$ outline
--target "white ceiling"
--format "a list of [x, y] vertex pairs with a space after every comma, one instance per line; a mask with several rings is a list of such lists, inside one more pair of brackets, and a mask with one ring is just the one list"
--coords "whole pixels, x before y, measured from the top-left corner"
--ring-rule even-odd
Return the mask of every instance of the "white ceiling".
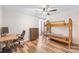
[[[23, 9], [41, 9], [45, 7], [47, 5], [3, 5], [4, 8], [9, 8], [20, 9], [18, 8]], [[65, 9], [78, 8], [79, 6], [78, 5], [49, 5], [49, 8], [61, 8]]]
[[[44, 5], [3, 5], [3, 9], [8, 10], [6, 9], [11, 10], [19, 11], [24, 13], [36, 15], [40, 15], [40, 11], [42, 11], [42, 9], [46, 6]], [[57, 11], [51, 13], [51, 15], [54, 15], [58, 13], [69, 11], [74, 10], [75, 11], [79, 10], [79, 5], [50, 5], [49, 8], [52, 9], [57, 9]]]

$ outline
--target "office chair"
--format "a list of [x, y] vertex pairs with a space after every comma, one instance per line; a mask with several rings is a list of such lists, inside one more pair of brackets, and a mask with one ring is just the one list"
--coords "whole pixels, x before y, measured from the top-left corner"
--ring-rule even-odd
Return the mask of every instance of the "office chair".
[[23, 44], [20, 44], [24, 41], [25, 31], [24, 29], [22, 32], [23, 33], [16, 35], [18, 36], [17, 40], [14, 40], [13, 43], [14, 46], [20, 45], [18, 46], [23, 46]]

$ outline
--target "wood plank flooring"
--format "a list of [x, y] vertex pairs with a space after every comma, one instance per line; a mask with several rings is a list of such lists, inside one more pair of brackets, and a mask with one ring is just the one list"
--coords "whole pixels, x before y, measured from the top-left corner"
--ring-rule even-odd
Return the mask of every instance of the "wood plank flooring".
[[42, 47], [43, 48], [38, 49], [41, 51], [38, 51], [37, 47], [37, 43], [39, 43], [35, 40], [36, 41], [29, 41], [25, 42], [24, 47], [21, 47], [17, 46], [16, 48], [12, 49], [13, 51], [13, 53], [79, 53], [79, 49], [74, 49], [76, 48], [70, 49], [68, 49], [66, 45], [53, 41], [49, 40], [46, 41]]

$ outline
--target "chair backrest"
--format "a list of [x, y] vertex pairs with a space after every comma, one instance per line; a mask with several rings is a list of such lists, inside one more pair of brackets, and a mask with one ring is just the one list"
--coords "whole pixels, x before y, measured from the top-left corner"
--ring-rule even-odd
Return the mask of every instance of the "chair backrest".
[[10, 33], [9, 32], [9, 28], [7, 27], [1, 27], [0, 29], [0, 33], [1, 37], [6, 36], [6, 34]]
[[23, 30], [21, 34], [22, 37], [26, 36], [25, 35], [25, 30]]
[[1, 27], [1, 34], [5, 34], [9, 33], [9, 28], [7, 27]]

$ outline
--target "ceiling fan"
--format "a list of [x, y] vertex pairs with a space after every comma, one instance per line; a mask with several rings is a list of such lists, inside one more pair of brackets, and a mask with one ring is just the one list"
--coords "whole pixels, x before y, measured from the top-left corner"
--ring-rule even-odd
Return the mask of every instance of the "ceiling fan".
[[57, 11], [57, 9], [51, 9], [49, 5], [47, 5], [43, 8], [42, 12], [45, 13], [47, 14], [45, 15], [50, 15], [51, 12]]
[[51, 15], [51, 13], [57, 11], [57, 9], [56, 8], [52, 8], [52, 6], [48, 5], [43, 6], [41, 9], [37, 9], [36, 11], [37, 15], [35, 16], [41, 19], [46, 19], [47, 14], [48, 15]]

